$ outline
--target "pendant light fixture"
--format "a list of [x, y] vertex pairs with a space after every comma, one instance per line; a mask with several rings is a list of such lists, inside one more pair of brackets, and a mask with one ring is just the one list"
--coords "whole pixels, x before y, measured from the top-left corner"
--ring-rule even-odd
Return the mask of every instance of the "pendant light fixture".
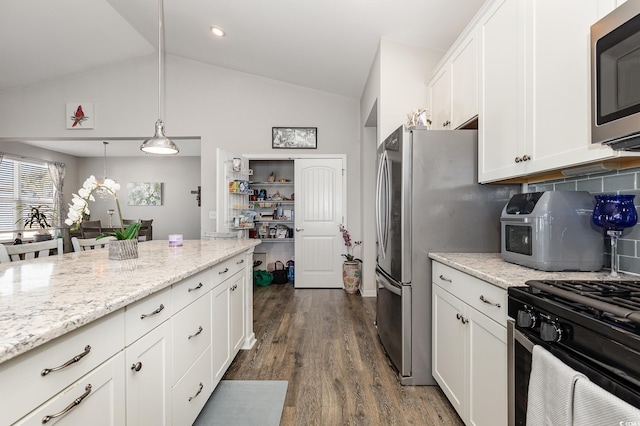
[[153, 137], [144, 141], [140, 148], [144, 153], [166, 155], [177, 154], [179, 151], [178, 147], [165, 135], [161, 111], [162, 99], [162, 68], [163, 46], [163, 32], [164, 28], [163, 15], [163, 1], [159, 0], [158, 11], [158, 119], [155, 124], [155, 133]]
[[[101, 186], [107, 179], [107, 146], [109, 142], [103, 140], [104, 153], [103, 162], [104, 174], [103, 179], [98, 181]], [[108, 190], [101, 187], [97, 191], [96, 189], [96, 194], [99, 198], [104, 200], [109, 199], [111, 195]]]

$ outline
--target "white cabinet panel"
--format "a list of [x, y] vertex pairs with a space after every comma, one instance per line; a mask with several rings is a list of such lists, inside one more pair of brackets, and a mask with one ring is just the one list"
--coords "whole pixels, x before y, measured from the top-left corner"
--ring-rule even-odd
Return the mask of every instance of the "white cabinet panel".
[[244, 324], [244, 303], [245, 299], [244, 295], [245, 289], [245, 275], [242, 273], [238, 273], [230, 280], [229, 287], [229, 302], [230, 306], [229, 310], [230, 324], [230, 349], [233, 356], [240, 350], [244, 342], [245, 325]]
[[212, 302], [211, 328], [212, 330], [212, 363], [213, 385], [215, 386], [221, 379], [224, 374], [226, 367], [230, 362], [230, 351], [229, 344], [230, 338], [229, 291], [227, 285], [219, 285], [212, 290], [211, 298]]
[[172, 318], [172, 326], [173, 332], [172, 336], [173, 364], [172, 383], [176, 383], [211, 344], [211, 301], [210, 297], [201, 297], [181, 311]]
[[171, 332], [170, 321], [166, 321], [125, 349], [126, 359], [126, 400], [127, 424], [156, 426], [171, 425], [172, 418], [171, 401]]
[[435, 76], [431, 83], [432, 123], [432, 129], [439, 130], [446, 130], [451, 129], [451, 75], [449, 67], [447, 63]]
[[213, 390], [211, 379], [211, 348], [208, 348], [197, 360], [185, 375], [180, 380], [172, 390], [173, 420], [173, 425], [191, 425], [198, 415], [206, 403]]
[[459, 127], [470, 120], [478, 114], [478, 73], [477, 64], [478, 60], [477, 39], [474, 31], [461, 45], [455, 53], [451, 61], [451, 124], [450, 128], [455, 129]]
[[125, 390], [124, 367], [124, 354], [121, 352], [116, 355], [54, 397], [46, 403], [15, 424], [21, 426], [50, 424], [75, 426], [80, 425], [111, 426], [119, 426], [125, 424]]

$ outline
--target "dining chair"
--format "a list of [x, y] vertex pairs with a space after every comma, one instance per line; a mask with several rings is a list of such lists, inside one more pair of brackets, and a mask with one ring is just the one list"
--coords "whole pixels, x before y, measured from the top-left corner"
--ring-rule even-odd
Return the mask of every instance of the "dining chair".
[[72, 237], [71, 241], [74, 252], [78, 252], [83, 251], [104, 248], [108, 247], [110, 241], [117, 239], [111, 236], [98, 239], [94, 238], [82, 238]]
[[93, 221], [85, 221], [81, 222], [80, 227], [82, 238], [86, 239], [89, 238], [96, 238], [102, 234], [102, 228], [100, 219]]
[[52, 249], [57, 249], [57, 255], [63, 255], [63, 239], [59, 238], [40, 242], [17, 244], [19, 245], [6, 245], [0, 244], [0, 263], [22, 260], [27, 260], [49, 256]]
[[142, 242], [143, 241], [148, 241], [152, 239], [152, 236], [151, 231], [152, 233], [151, 227], [153, 220], [153, 219], [149, 220], [140, 220], [141, 225], [140, 229], [138, 233], [138, 240]]

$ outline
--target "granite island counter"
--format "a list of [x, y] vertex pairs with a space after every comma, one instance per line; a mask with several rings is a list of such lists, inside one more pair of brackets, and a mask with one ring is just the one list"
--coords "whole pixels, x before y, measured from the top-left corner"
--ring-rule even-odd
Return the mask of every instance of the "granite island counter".
[[[139, 258], [121, 261], [109, 260], [105, 249], [72, 253], [33, 260], [0, 264], [0, 390], [5, 408], [0, 415], [0, 424], [11, 424], [19, 419], [25, 420], [42, 408], [48, 414], [60, 411], [69, 404], [63, 398], [68, 392], [74, 399], [84, 392], [72, 388], [108, 367], [118, 376], [106, 381], [102, 399], [94, 382], [91, 404], [101, 401], [117, 420], [115, 424], [136, 424], [136, 416], [160, 412], [168, 423], [190, 424], [199, 410], [180, 406], [181, 402], [173, 400], [190, 374], [197, 378], [195, 390], [185, 390], [192, 395], [203, 393], [197, 405], [201, 408], [240, 347], [248, 349], [255, 341], [252, 326], [252, 252], [259, 241], [246, 240], [184, 241], [183, 247], [169, 247], [168, 241], [154, 240], [139, 244]], [[130, 355], [149, 356], [149, 352], [136, 348], [155, 334], [164, 336], [155, 340], [162, 351], [156, 360], [145, 365], [161, 366], [154, 383], [146, 383], [160, 390], [156, 406], [130, 411], [130, 396], [135, 394], [137, 384], [131, 383], [123, 364], [129, 363]], [[78, 406], [64, 416], [80, 422], [82, 410]], [[176, 344], [182, 326], [190, 336]], [[68, 367], [57, 369], [65, 361], [75, 359]], [[92, 416], [90, 424], [101, 424]], [[54, 406], [60, 397], [60, 407]]]

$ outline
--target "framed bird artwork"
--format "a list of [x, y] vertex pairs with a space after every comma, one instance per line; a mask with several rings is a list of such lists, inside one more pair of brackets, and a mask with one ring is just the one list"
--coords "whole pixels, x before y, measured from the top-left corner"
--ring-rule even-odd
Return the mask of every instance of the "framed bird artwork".
[[93, 103], [77, 102], [75, 103], [66, 103], [66, 128], [75, 130], [78, 129], [93, 129], [95, 124], [94, 105]]

